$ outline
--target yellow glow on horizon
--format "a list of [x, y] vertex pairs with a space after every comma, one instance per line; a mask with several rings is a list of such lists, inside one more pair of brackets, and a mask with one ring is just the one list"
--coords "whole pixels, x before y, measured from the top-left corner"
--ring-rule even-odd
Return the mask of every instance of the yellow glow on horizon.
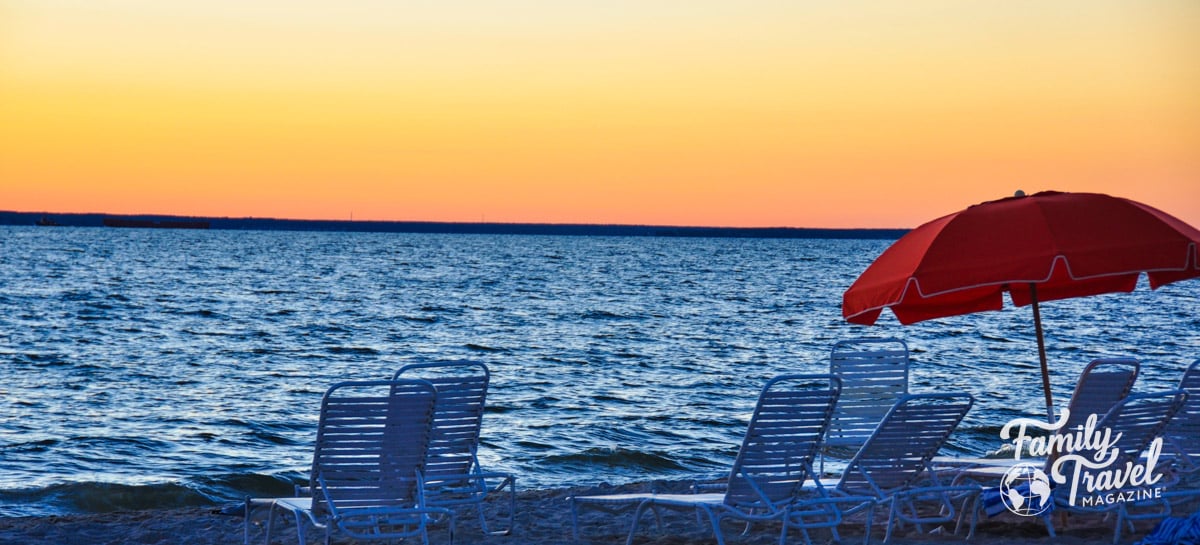
[[357, 219], [759, 226], [908, 227], [975, 202], [1044, 189], [1105, 192], [1140, 200], [1200, 225], [1200, 52], [1200, 5], [1184, 0], [1061, 2], [844, 3], [828, 5], [765, 1], [735, 6], [725, 2], [497, 3], [292, 2], [0, 0], [0, 209], [42, 211]]

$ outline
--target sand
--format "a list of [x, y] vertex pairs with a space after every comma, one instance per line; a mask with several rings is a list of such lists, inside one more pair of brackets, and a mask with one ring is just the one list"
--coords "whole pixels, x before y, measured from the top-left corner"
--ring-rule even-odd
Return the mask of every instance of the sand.
[[[159, 545], [228, 545], [242, 543], [244, 519], [239, 508], [206, 507], [63, 516], [0, 518], [0, 544]], [[516, 527], [510, 536], [483, 536], [473, 512], [460, 513], [455, 542], [459, 544], [516, 545], [555, 545], [572, 543], [568, 495], [577, 494], [622, 492], [647, 489], [647, 485], [522, 491], [518, 494]], [[1035, 521], [1008, 515], [981, 522], [973, 543], [984, 545], [1014, 545], [1112, 543], [1112, 524], [1099, 519], [1074, 518], [1058, 538], [1049, 538], [1043, 526]], [[712, 545], [716, 543], [707, 524], [698, 524], [694, 514], [666, 512], [664, 530], [661, 534], [647, 516], [634, 542], [639, 545]], [[630, 524], [630, 517], [589, 510], [581, 512], [581, 545], [623, 544]], [[778, 527], [761, 525], [750, 536], [740, 536], [741, 526], [728, 522], [724, 527], [728, 544], [765, 545], [777, 543]], [[923, 534], [910, 527], [892, 541], [900, 545], [965, 542], [964, 538], [943, 533]], [[862, 527], [849, 524], [842, 529], [843, 543], [862, 543]], [[272, 542], [296, 544], [294, 526], [288, 523]], [[448, 542], [448, 533], [444, 524], [431, 530], [431, 542], [443, 545]], [[1153, 526], [1146, 522], [1132, 536], [1126, 531], [1122, 543], [1130, 543], [1144, 536]], [[262, 543], [261, 526], [252, 524], [252, 543]], [[829, 533], [816, 531], [813, 535], [815, 543], [828, 543]], [[872, 543], [882, 543], [882, 524], [877, 524]], [[493, 516], [497, 515], [501, 505], [488, 503]], [[319, 543], [320, 532], [310, 535], [309, 543]], [[799, 544], [804, 541], [794, 533], [788, 543]], [[352, 541], [335, 539], [334, 543], [348, 543]]]

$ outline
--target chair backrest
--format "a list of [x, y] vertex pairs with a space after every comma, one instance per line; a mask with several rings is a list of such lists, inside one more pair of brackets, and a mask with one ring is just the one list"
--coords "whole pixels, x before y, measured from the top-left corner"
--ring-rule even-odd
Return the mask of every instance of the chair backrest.
[[741, 446], [731, 471], [724, 504], [745, 509], [762, 508], [776, 508], [798, 496], [805, 480], [813, 478], [812, 463], [823, 436], [827, 430], [833, 409], [840, 393], [840, 380], [831, 375], [782, 375], [769, 381], [761, 392]]
[[342, 382], [332, 386], [323, 396], [310, 481], [313, 497], [313, 510], [315, 515], [337, 514], [339, 510], [382, 507], [413, 507], [419, 503], [419, 474], [423, 466], [429, 441], [433, 410], [437, 394], [432, 384], [417, 380]]
[[882, 498], [897, 490], [911, 487], [924, 477], [930, 461], [937, 453], [973, 405], [974, 397], [965, 393], [937, 393], [933, 394], [912, 394], [902, 397], [885, 416], [845, 469], [836, 489], [852, 495], [864, 495]]
[[[1154, 439], [1161, 436], [1168, 422], [1184, 404], [1187, 394], [1182, 390], [1175, 389], [1151, 393], [1130, 395], [1113, 407], [1107, 414], [1100, 418], [1096, 429], [1101, 432], [1107, 428], [1115, 440], [1113, 446], [1119, 451], [1112, 463], [1100, 468], [1093, 468], [1085, 464], [1080, 470], [1080, 476], [1096, 472], [1124, 468], [1129, 461], [1136, 461]], [[1108, 459], [1109, 452], [1102, 453], [1090, 447], [1071, 452], [1090, 460]], [[1075, 472], [1069, 460], [1057, 468], [1057, 472], [1069, 478]], [[1063, 486], [1055, 489], [1068, 494], [1071, 487]]]
[[1164, 431], [1164, 435], [1171, 446], [1181, 458], [1181, 465], [1186, 469], [1190, 470], [1195, 469], [1196, 459], [1200, 457], [1200, 360], [1196, 360], [1186, 369], [1180, 382], [1178, 388], [1188, 393], [1187, 399], [1183, 406], [1170, 421]]
[[906, 342], [895, 338], [839, 340], [832, 349], [830, 359], [830, 372], [842, 380], [842, 392], [837, 403], [825, 441], [826, 446], [857, 448], [870, 436], [883, 417], [899, 399], [908, 393], [909, 363], [909, 352]]
[[1067, 424], [1057, 432], [1063, 434], [1075, 432], [1078, 426], [1083, 425], [1089, 416], [1094, 414], [1100, 419], [1129, 394], [1136, 380], [1140, 366], [1138, 360], [1127, 358], [1096, 359], [1089, 363], [1081, 373], [1073, 394], [1068, 403], [1069, 415]]
[[451, 361], [405, 365], [395, 373], [394, 378], [418, 378], [429, 381], [437, 389], [438, 395], [434, 415], [428, 457], [424, 471], [427, 479], [436, 481], [439, 477], [462, 476], [470, 473], [480, 438], [482, 420], [491, 373], [483, 363], [466, 361]]

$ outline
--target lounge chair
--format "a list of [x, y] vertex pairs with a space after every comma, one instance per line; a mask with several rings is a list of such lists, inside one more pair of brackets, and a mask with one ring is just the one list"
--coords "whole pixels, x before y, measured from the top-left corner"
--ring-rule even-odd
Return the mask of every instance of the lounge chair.
[[1179, 383], [1179, 388], [1189, 394], [1183, 406], [1168, 423], [1164, 431], [1164, 456], [1169, 457], [1176, 473], [1175, 481], [1164, 495], [1174, 508], [1179, 507], [1186, 509], [1195, 510], [1195, 506], [1183, 507], [1195, 501], [1200, 495], [1200, 360], [1196, 360], [1186, 369]]
[[[658, 494], [654, 493], [590, 496], [584, 495], [570, 497], [574, 539], [579, 539], [579, 507], [586, 506], [612, 512], [634, 509], [633, 522], [626, 542], [631, 544], [643, 514], [648, 508], [658, 513], [658, 508], [697, 510], [707, 516], [719, 545], [725, 544], [719, 522], [727, 518], [751, 522], [783, 519], [788, 506], [799, 498], [804, 482], [813, 477], [812, 464], [822, 437], [827, 429], [832, 411], [840, 391], [840, 380], [830, 375], [784, 375], [771, 380], [763, 388], [723, 492], [684, 494]], [[786, 525], [780, 535], [781, 544], [786, 536]]]
[[307, 497], [280, 498], [271, 500], [248, 500], [246, 504], [246, 538], [248, 542], [252, 508], [269, 505], [265, 543], [270, 543], [276, 514], [291, 513], [296, 521], [299, 544], [305, 545], [307, 525], [325, 530], [327, 544], [335, 533], [357, 540], [387, 541], [417, 537], [428, 545], [427, 525], [437, 518], [450, 520], [450, 541], [453, 542], [453, 514], [448, 509], [428, 506], [425, 502], [422, 471], [428, 449], [436, 390], [426, 381], [397, 381], [344, 382], [333, 385], [323, 397]]
[[[1136, 359], [1126, 358], [1095, 359], [1087, 365], [1081, 373], [1073, 393], [1067, 405], [1068, 417], [1066, 424], [1055, 433], [1062, 434], [1072, 433], [1086, 422], [1089, 416], [1095, 414], [1099, 418], [1103, 416], [1130, 393], [1138, 375], [1140, 364]], [[1002, 458], [953, 457], [938, 457], [934, 459], [934, 465], [957, 468], [993, 476], [999, 476], [1018, 463], [1029, 463], [1040, 464], [1045, 462], [1045, 458], [1029, 458], [1022, 454], [1020, 460], [1013, 456]]]
[[1082, 425], [1094, 413], [1099, 419], [1130, 394], [1140, 369], [1140, 364], [1136, 359], [1128, 358], [1095, 359], [1081, 372], [1080, 379], [1068, 404], [1070, 414], [1066, 425], [1063, 429], [1063, 433], [1075, 430], [1077, 426]]
[[[482, 419], [491, 375], [485, 364], [477, 362], [454, 361], [406, 365], [396, 372], [393, 378], [419, 378], [431, 382], [437, 390], [438, 397], [434, 415], [428, 456], [424, 470], [427, 494], [426, 503], [431, 506], [452, 508], [462, 505], [476, 506], [482, 532], [493, 535], [507, 535], [512, 531], [515, 512], [515, 477], [508, 474], [482, 471], [477, 454], [481, 433]], [[506, 490], [508, 494], [507, 523], [505, 529], [490, 531], [484, 513], [484, 502], [488, 496], [501, 493]]]
[[1177, 388], [1187, 392], [1188, 398], [1184, 406], [1171, 420], [1164, 431], [1165, 446], [1174, 457], [1177, 469], [1184, 475], [1185, 479], [1191, 479], [1200, 473], [1200, 360], [1196, 360], [1185, 371]]
[[[894, 528], [901, 523], [912, 523], [920, 529], [926, 524], [961, 523], [964, 516], [972, 515], [969, 536], [973, 535], [975, 522], [974, 505], [980, 490], [976, 485], [952, 486], [944, 484], [930, 462], [974, 404], [974, 397], [964, 393], [941, 393], [937, 394], [910, 394], [903, 397], [889, 410], [846, 467], [840, 479], [819, 481], [817, 487], [827, 487], [833, 499], [846, 498], [851, 501], [857, 498], [869, 498], [876, 504], [889, 506], [889, 516], [884, 541], [889, 541]], [[789, 526], [816, 527], [822, 525], [808, 520], [814, 514], [808, 505], [819, 505], [830, 499], [794, 504], [787, 519]], [[866, 540], [870, 537], [870, 523], [868, 519]]]
[[842, 450], [847, 458], [864, 443], [885, 415], [899, 399], [908, 393], [909, 365], [909, 351], [906, 342], [895, 338], [861, 338], [836, 342], [830, 352], [830, 373], [842, 379], [842, 389], [823, 446], [819, 470], [824, 471], [824, 459], [833, 450]]

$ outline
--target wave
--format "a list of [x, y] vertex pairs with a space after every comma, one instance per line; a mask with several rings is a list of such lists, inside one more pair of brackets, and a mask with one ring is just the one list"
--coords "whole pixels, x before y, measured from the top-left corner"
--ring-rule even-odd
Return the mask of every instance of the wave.
[[577, 315], [578, 319], [587, 320], [623, 320], [640, 317], [631, 316], [604, 310], [591, 310]]
[[0, 490], [0, 516], [35, 516], [102, 513], [156, 509], [214, 506], [237, 503], [248, 497], [278, 497], [292, 494], [298, 477], [272, 476], [257, 474], [233, 474], [212, 478], [204, 478], [189, 482], [171, 482], [136, 485], [101, 482], [80, 482], [58, 483], [36, 488]]
[[212, 501], [200, 492], [177, 483], [141, 486], [105, 483], [67, 483], [32, 489], [0, 491], [0, 516], [34, 516], [76, 513], [97, 513], [177, 507], [212, 505]]
[[379, 351], [373, 348], [368, 347], [348, 346], [332, 346], [327, 348], [327, 351], [333, 354], [344, 355], [360, 355], [369, 356], [378, 355]]
[[612, 468], [636, 469], [654, 471], [662, 471], [685, 470], [685, 467], [665, 454], [654, 452], [645, 452], [621, 448], [590, 448], [580, 452], [568, 454], [547, 456], [544, 460], [549, 464], [579, 468], [599, 466], [604, 466]]
[[435, 316], [414, 316], [406, 315], [401, 318], [407, 321], [421, 323], [428, 323], [430, 324], [439, 322], [439, 318]]

